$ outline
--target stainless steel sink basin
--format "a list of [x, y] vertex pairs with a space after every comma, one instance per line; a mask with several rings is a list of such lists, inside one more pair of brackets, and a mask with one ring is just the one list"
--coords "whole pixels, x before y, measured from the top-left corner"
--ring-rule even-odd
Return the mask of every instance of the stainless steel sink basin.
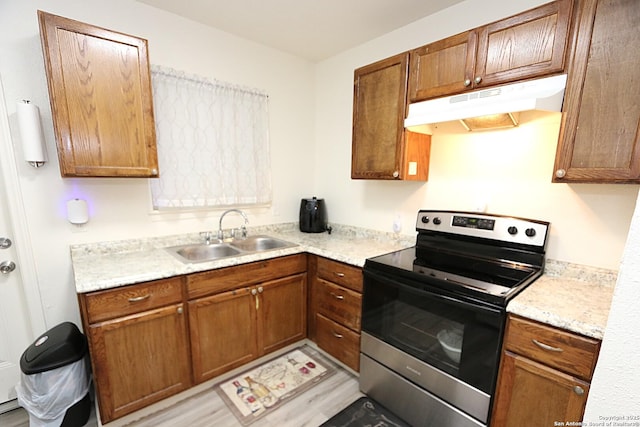
[[229, 244], [234, 247], [247, 252], [259, 252], [269, 250], [278, 249], [295, 246], [294, 244], [268, 236], [262, 235], [255, 235], [257, 236], [252, 236], [242, 239], [234, 239]]
[[297, 246], [298, 245], [268, 236], [262, 235], [257, 235], [241, 239], [233, 239], [227, 242], [217, 242], [208, 244], [202, 243], [197, 243], [164, 248], [171, 254], [183, 262], [194, 263], [212, 261], [229, 257], [239, 256], [263, 252], [271, 250]]

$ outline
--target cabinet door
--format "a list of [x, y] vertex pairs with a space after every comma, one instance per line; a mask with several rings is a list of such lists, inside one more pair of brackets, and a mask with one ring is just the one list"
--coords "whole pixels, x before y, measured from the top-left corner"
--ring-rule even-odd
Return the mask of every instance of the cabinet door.
[[306, 273], [293, 276], [265, 283], [254, 288], [257, 292], [254, 297], [256, 310], [258, 318], [258, 344], [261, 356], [305, 338], [306, 334], [306, 302], [307, 298], [306, 287]]
[[577, 11], [575, 49], [569, 68], [568, 79], [563, 108], [563, 119], [556, 157], [553, 182], [640, 183], [640, 108], [638, 102], [640, 98], [640, 71], [637, 55], [631, 52], [630, 46], [640, 46], [640, 33], [637, 25], [640, 20], [640, 2], [632, 0], [586, 0], [581, 2]]
[[492, 427], [506, 427], [524, 425], [532, 427], [546, 427], [555, 425], [553, 422], [582, 421], [586, 401], [589, 388], [589, 384], [576, 378], [509, 352], [504, 352], [491, 424]]
[[573, 0], [559, 0], [483, 27], [479, 29], [477, 61], [473, 78], [473, 86], [477, 88], [563, 72], [565, 64], [565, 57]]
[[40, 28], [60, 167], [62, 176], [114, 176], [145, 177], [158, 176], [158, 168], [149, 65], [146, 40], [115, 32], [39, 11]]
[[187, 330], [183, 304], [176, 304], [165, 307], [90, 325], [88, 334], [102, 423], [108, 422], [191, 387], [191, 377], [189, 369], [189, 348], [187, 340]]
[[194, 382], [199, 383], [217, 376], [234, 368], [242, 365], [258, 357], [256, 342], [256, 314], [254, 300], [249, 288], [244, 288], [194, 300], [189, 302], [189, 316]]
[[472, 86], [472, 79], [474, 75], [477, 45], [477, 33], [475, 30], [463, 33], [432, 43], [411, 51], [410, 56], [410, 68], [411, 72], [409, 85], [410, 101], [415, 102], [462, 92], [466, 90]]
[[404, 53], [355, 70], [354, 80], [353, 130], [352, 141], [352, 168], [351, 177], [355, 179], [399, 179], [402, 172], [401, 162], [404, 148], [404, 122], [406, 105], [408, 60], [408, 53]]

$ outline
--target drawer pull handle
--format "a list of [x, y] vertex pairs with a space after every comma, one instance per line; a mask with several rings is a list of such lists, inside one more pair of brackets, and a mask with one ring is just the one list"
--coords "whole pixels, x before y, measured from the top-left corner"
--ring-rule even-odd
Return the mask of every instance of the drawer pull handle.
[[583, 388], [579, 386], [575, 386], [573, 389], [576, 394], [580, 396], [582, 396], [584, 393], [585, 392]]
[[128, 301], [132, 303], [137, 302], [139, 302], [147, 299], [150, 298], [151, 295], [150, 294], [146, 294], [146, 295], [135, 297], [129, 298]]
[[334, 274], [338, 277], [342, 278], [346, 275], [344, 273], [338, 272], [334, 272]]
[[563, 352], [563, 349], [557, 347], [553, 347], [546, 344], [540, 342], [535, 339], [531, 339], [533, 340], [531, 341], [539, 347], [545, 350], [555, 352]]
[[332, 292], [330, 293], [335, 299], [340, 300], [344, 300], [344, 296], [342, 295], [338, 295]]
[[339, 339], [342, 339], [343, 337], [344, 336], [335, 332], [332, 332], [333, 336]]

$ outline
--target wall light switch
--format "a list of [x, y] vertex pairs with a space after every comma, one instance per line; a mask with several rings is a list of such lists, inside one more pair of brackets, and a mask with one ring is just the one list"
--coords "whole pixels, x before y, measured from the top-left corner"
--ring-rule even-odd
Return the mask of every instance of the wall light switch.
[[413, 176], [417, 175], [417, 162], [409, 162], [408, 165], [408, 175]]

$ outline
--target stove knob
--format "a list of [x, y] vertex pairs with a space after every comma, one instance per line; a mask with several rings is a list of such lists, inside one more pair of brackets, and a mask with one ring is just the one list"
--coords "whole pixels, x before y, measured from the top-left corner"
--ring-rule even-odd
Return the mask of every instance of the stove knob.
[[507, 230], [510, 235], [514, 235], [518, 233], [518, 231], [517, 227], [513, 226], [508, 227], [508, 230]]
[[439, 217], [435, 217], [433, 220], [433, 223], [436, 225], [440, 225], [441, 223], [441, 219]]
[[425, 224], [429, 223], [429, 217], [427, 216], [422, 216], [421, 221], [421, 222]]
[[536, 234], [536, 230], [533, 228], [529, 228], [525, 230], [525, 235], [529, 237], [534, 237]]

